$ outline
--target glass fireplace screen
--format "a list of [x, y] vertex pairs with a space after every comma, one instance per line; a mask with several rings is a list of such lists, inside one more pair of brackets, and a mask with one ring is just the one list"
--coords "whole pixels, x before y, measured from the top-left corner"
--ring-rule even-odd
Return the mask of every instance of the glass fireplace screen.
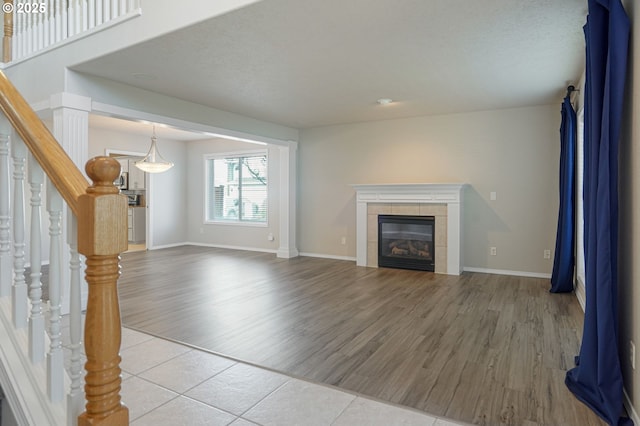
[[434, 216], [378, 215], [378, 266], [385, 267], [434, 271], [435, 247], [434, 241], [435, 221]]

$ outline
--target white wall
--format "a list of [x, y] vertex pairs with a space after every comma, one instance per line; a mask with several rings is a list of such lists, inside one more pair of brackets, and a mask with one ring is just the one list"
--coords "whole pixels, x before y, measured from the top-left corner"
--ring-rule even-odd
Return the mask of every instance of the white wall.
[[[188, 142], [188, 181], [189, 193], [188, 200], [187, 235], [190, 242], [207, 245], [233, 247], [275, 252], [278, 248], [279, 220], [278, 202], [279, 198], [280, 172], [279, 149], [273, 146], [268, 149], [268, 191], [269, 197], [267, 226], [251, 226], [232, 224], [204, 224], [204, 207], [205, 191], [204, 154], [227, 152], [252, 151], [268, 148], [260, 145], [222, 139]], [[271, 233], [275, 237], [275, 241], [268, 241], [267, 236]]]
[[[304, 253], [355, 257], [355, 192], [348, 184], [459, 182], [470, 184], [464, 195], [464, 265], [468, 267], [550, 274], [553, 260], [543, 260], [543, 250], [550, 249], [553, 255], [558, 208], [558, 185], [560, 101], [555, 105], [392, 120], [323, 127], [301, 131], [299, 150], [299, 181], [298, 222], [299, 250]], [[497, 247], [497, 256], [489, 256], [489, 246]], [[497, 201], [489, 201], [490, 191], [497, 191]], [[341, 245], [341, 236], [347, 236], [347, 245]]]

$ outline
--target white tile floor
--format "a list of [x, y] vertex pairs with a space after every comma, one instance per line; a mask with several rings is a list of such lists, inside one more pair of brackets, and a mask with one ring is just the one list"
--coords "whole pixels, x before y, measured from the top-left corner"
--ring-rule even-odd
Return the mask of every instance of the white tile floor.
[[463, 424], [431, 416], [418, 411], [375, 401], [371, 399], [324, 385], [312, 383], [194, 349], [125, 328], [122, 336], [121, 365], [123, 372], [122, 397], [130, 412], [130, 424], [137, 426], [189, 425], [276, 426], [300, 425], [369, 426], [385, 425], [454, 426]]

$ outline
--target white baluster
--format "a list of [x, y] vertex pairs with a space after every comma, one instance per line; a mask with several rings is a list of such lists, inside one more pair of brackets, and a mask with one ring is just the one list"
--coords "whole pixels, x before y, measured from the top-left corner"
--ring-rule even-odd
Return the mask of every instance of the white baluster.
[[11, 284], [12, 280], [11, 271], [11, 247], [10, 224], [10, 202], [9, 149], [9, 135], [0, 135], [0, 297], [8, 296], [11, 292]]
[[14, 29], [13, 36], [11, 39], [12, 56], [12, 61], [19, 59], [20, 55], [19, 47], [20, 31], [20, 22], [18, 16], [14, 15]]
[[56, 10], [55, 6], [56, 2], [55, 0], [46, 0], [47, 2], [48, 25], [49, 39], [49, 44], [52, 45], [56, 43]]
[[89, 24], [88, 20], [89, 18], [88, 11], [88, 7], [87, 0], [81, 0], [81, 8], [82, 14], [81, 12], [82, 18], [82, 31], [87, 31], [89, 28]]
[[[42, 19], [42, 44], [43, 48], [46, 48], [53, 43], [51, 40], [51, 30], [50, 32], [51, 23], [49, 17], [51, 14], [49, 11], [49, 5], [46, 5], [45, 12], [40, 14], [43, 15], [39, 18]], [[42, 1], [44, 0], [39, 0]]]
[[82, 32], [82, 4], [81, 0], [71, 0], [71, 1], [74, 5], [75, 11], [74, 9], [74, 14], [73, 18], [74, 20], [75, 34], [78, 34]]
[[14, 61], [22, 57], [21, 51], [22, 47], [21, 38], [22, 40], [22, 18], [19, 14], [15, 13], [15, 10], [17, 6], [18, 0], [14, 0], [14, 30], [14, 34], [12, 38], [12, 53], [13, 57], [12, 60]]
[[[36, 51], [40, 51], [45, 47], [44, 40], [45, 29], [44, 26], [44, 21], [45, 13], [32, 13], [36, 22], [37, 33], [36, 42], [37, 40], [36, 47]], [[39, 8], [38, 3], [33, 3], [33, 8]]]
[[[24, 13], [25, 18], [26, 22], [25, 26], [26, 34], [26, 52], [25, 56], [31, 55], [34, 51], [34, 29], [33, 14], [28, 13]], [[27, 3], [25, 0], [25, 4]]]
[[121, 15], [125, 15], [128, 11], [127, 6], [127, 0], [120, 0], [119, 10], [119, 14]]
[[62, 40], [63, 28], [63, 23], [61, 7], [61, 0], [55, 0], [55, 9], [54, 13], [55, 29], [55, 42], [58, 42]]
[[110, 0], [111, 4], [111, 19], [114, 19], [118, 17], [119, 15], [118, 5], [119, 6], [118, 0]]
[[66, 10], [67, 20], [67, 32], [65, 38], [73, 36], [77, 32], [76, 27], [76, 0], [69, 0], [67, 4]]
[[60, 402], [64, 397], [64, 364], [61, 334], [61, 311], [60, 293], [62, 270], [61, 260], [62, 256], [61, 224], [62, 212], [62, 198], [48, 179], [47, 192], [47, 209], [49, 213], [50, 221], [49, 233], [50, 237], [49, 295], [50, 315], [49, 335], [50, 339], [50, 349], [47, 355], [47, 372], [48, 376], [47, 387], [49, 397], [52, 402]]
[[60, 8], [61, 31], [61, 40], [67, 39], [69, 35], [68, 20], [68, 10], [66, 2], [61, 1]]
[[96, 26], [96, 1], [94, 0], [88, 0], [87, 2], [88, 16], [88, 29], [91, 29]]
[[27, 326], [27, 288], [24, 275], [25, 269], [25, 219], [24, 196], [24, 186], [26, 147], [20, 138], [16, 135], [12, 135], [11, 140], [11, 146], [13, 165], [14, 197], [13, 198], [13, 225], [14, 247], [14, 280], [12, 290], [12, 315], [15, 328], [22, 328]]
[[70, 325], [70, 347], [71, 353], [69, 370], [71, 382], [70, 389], [67, 399], [68, 426], [76, 426], [76, 422], [78, 415], [83, 412], [84, 408], [83, 374], [82, 351], [82, 341], [81, 284], [81, 264], [77, 246], [77, 222], [75, 216], [69, 212], [68, 217], [68, 227], [67, 232], [70, 251], [70, 311], [69, 315]]
[[103, 0], [103, 22], [107, 22], [110, 21], [111, 17], [111, 9], [110, 2], [113, 0]]
[[30, 242], [30, 275], [29, 298], [31, 302], [31, 312], [29, 318], [29, 351], [30, 359], [35, 363], [41, 362], [44, 358], [44, 317], [42, 311], [41, 255], [41, 196], [42, 186], [44, 182], [44, 174], [41, 168], [33, 156], [29, 155], [28, 160], [28, 180], [30, 185], [31, 193], [30, 203], [31, 207]]
[[14, 32], [15, 34], [14, 39], [13, 52], [17, 57], [13, 60], [20, 59], [24, 56], [23, 50], [24, 48], [24, 18], [23, 14], [14, 14], [14, 19], [15, 25]]
[[94, 0], [95, 2], [95, 6], [96, 16], [95, 25], [97, 26], [103, 23], [104, 21], [104, 16], [103, 11], [104, 9], [103, 0]]

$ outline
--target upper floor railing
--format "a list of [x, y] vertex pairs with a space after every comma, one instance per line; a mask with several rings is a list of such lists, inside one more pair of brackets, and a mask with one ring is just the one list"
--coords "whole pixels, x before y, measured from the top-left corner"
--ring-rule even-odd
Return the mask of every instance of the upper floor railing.
[[97, 30], [119, 22], [129, 17], [139, 15], [140, 0], [3, 0], [4, 24], [3, 51], [3, 62], [7, 63], [25, 58], [51, 47], [59, 45], [65, 41], [83, 34], [87, 34], [92, 30]]
[[[121, 325], [117, 291], [119, 272], [119, 254], [127, 249], [127, 200], [113, 184], [120, 172], [119, 162], [106, 156], [90, 159], [85, 168], [92, 183], [88, 182], [47, 128], [7, 78], [0, 72], [0, 107], [12, 129], [0, 135], [0, 339], [3, 343], [0, 353], [0, 383], [20, 425], [128, 425], [128, 410], [120, 401], [121, 378], [120, 361]], [[48, 282], [43, 286], [41, 219], [43, 198], [49, 218], [49, 261]], [[84, 336], [82, 340], [81, 285], [82, 253], [86, 266], [85, 274], [88, 290]], [[61, 304], [61, 288], [69, 288], [70, 300], [69, 327], [62, 327]], [[30, 218], [25, 207], [25, 188], [29, 193]], [[63, 223], [64, 203], [68, 206], [70, 220]], [[25, 266], [27, 242], [24, 235], [29, 235], [28, 246], [29, 269]], [[65, 368], [64, 347], [69, 349], [68, 368]], [[68, 242], [68, 253], [62, 248], [65, 230]], [[85, 372], [80, 364], [86, 356]], [[69, 282], [63, 282], [63, 276], [69, 276]], [[66, 266], [63, 261], [66, 256], [69, 260]]]

